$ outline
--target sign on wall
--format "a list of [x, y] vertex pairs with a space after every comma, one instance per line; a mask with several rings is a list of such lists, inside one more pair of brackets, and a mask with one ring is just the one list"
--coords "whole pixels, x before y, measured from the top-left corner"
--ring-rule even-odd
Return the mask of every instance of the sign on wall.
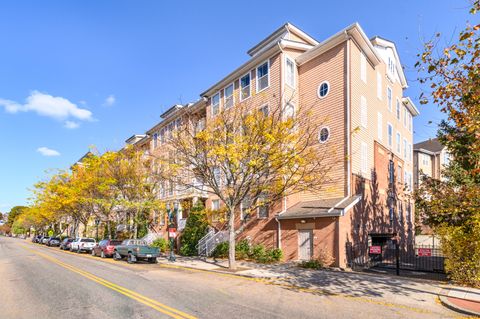
[[381, 254], [381, 246], [370, 246], [369, 249], [369, 254]]
[[418, 256], [421, 257], [431, 257], [432, 255], [432, 249], [430, 248], [418, 248]]

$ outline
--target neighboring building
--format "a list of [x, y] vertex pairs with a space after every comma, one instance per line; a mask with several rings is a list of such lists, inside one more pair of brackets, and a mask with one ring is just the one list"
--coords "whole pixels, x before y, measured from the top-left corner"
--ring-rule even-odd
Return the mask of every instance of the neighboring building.
[[[148, 137], [142, 138], [149, 147], [149, 154], [172, 152], [165, 143], [165, 137], [172, 132], [187, 111], [194, 129], [202, 129], [207, 121], [224, 109], [239, 103], [247, 103], [255, 108], [267, 108], [282, 99], [282, 104], [294, 111], [301, 105], [313, 105], [314, 119], [326, 120], [319, 133], [319, 146], [337, 150], [330, 159], [333, 166], [329, 181], [321, 194], [305, 193], [287, 197], [281, 203], [259, 209], [256, 215], [247, 220], [240, 210], [236, 224], [247, 223], [246, 228], [239, 238], [249, 238], [255, 243], [264, 243], [268, 248], [281, 247], [287, 260], [312, 259], [326, 253], [334, 257], [334, 266], [347, 267], [349, 247], [360, 247], [364, 249], [371, 244], [387, 245], [394, 237], [398, 237], [403, 248], [411, 247], [414, 241], [414, 206], [411, 197], [413, 174], [413, 117], [420, 114], [411, 99], [402, 95], [407, 83], [394, 43], [379, 37], [369, 39], [358, 24], [353, 24], [320, 43], [296, 27], [287, 23], [249, 50], [249, 60], [201, 94], [202, 99], [192, 104], [173, 106], [161, 115], [162, 121], [147, 131]], [[220, 209], [222, 202], [202, 191], [179, 189], [174, 185], [164, 184], [158, 197], [168, 202], [179, 201], [181, 209], [177, 220], [179, 230], [183, 228], [190, 204], [200, 199], [211, 210]], [[157, 231], [165, 231], [165, 214], [159, 211]]]
[[437, 179], [442, 179], [443, 177], [442, 171], [446, 165], [448, 165], [450, 161], [450, 155], [445, 146], [441, 144], [438, 138], [430, 139], [414, 144], [414, 185], [416, 190], [421, 182], [421, 176], [424, 175]]

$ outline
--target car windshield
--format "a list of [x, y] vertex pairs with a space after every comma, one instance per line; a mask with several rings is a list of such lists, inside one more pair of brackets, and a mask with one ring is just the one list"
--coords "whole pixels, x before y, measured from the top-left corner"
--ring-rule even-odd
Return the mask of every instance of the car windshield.
[[51, 240], [59, 240], [59, 238], [51, 238]]
[[87, 239], [82, 239], [81, 242], [88, 242], [92, 243], [96, 241], [95, 240], [90, 238], [85, 238]]

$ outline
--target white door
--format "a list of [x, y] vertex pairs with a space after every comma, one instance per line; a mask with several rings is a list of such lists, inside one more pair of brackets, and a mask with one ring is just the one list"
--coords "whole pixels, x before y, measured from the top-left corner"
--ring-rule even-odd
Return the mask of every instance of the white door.
[[313, 239], [313, 231], [311, 230], [298, 230], [298, 254], [299, 260], [308, 260], [312, 259], [313, 242], [312, 237]]

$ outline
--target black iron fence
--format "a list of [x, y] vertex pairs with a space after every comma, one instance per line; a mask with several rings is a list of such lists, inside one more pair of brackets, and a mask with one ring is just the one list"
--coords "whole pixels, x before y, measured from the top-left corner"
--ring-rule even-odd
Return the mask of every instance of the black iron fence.
[[445, 257], [442, 252], [441, 248], [428, 245], [410, 245], [403, 247], [397, 245], [393, 242], [389, 242], [385, 244], [373, 245], [369, 246], [365, 245], [347, 246], [347, 255], [349, 266], [355, 270], [384, 270], [399, 275], [403, 275], [435, 279], [445, 279], [445, 270], [444, 265], [445, 261]]

